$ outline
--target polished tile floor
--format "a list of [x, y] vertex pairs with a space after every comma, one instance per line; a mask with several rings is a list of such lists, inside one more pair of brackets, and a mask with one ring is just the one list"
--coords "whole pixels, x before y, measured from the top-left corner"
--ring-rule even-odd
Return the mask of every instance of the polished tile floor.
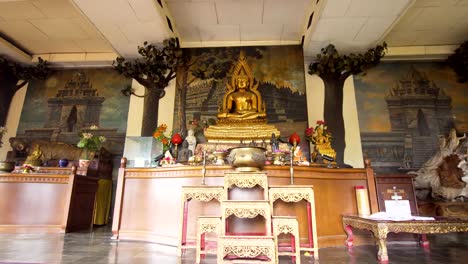
[[[110, 239], [111, 233], [108, 227], [101, 227], [92, 232], [69, 233], [64, 235], [40, 234], [22, 234], [18, 235], [0, 234], [0, 264], [9, 263], [39, 263], [43, 264], [48, 263], [101, 264], [106, 263], [165, 264], [194, 263], [195, 256], [194, 252], [188, 251], [184, 258], [178, 258], [174, 247], [164, 246], [152, 243], [124, 241], [115, 241]], [[390, 263], [409, 263], [413, 264], [426, 263], [437, 264], [460, 263], [468, 263], [468, 233], [430, 236], [431, 246], [429, 252], [414, 244], [393, 244], [388, 246]], [[320, 250], [320, 261], [314, 262], [313, 258], [302, 256], [302, 263], [354, 263], [358, 264], [365, 263], [376, 263], [376, 248], [372, 246], [356, 246], [351, 253], [345, 247], [325, 248]], [[209, 254], [203, 263], [215, 264], [217, 259]], [[280, 263], [291, 263], [290, 258], [280, 259]]]

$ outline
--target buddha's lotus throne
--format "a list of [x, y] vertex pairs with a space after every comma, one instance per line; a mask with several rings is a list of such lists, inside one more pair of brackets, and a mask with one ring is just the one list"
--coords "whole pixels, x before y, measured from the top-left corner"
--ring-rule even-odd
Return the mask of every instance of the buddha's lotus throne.
[[228, 142], [233, 142], [241, 140], [268, 140], [273, 133], [279, 137], [280, 133], [273, 125], [267, 125], [265, 104], [258, 89], [258, 82], [255, 82], [250, 68], [242, 51], [241, 52], [238, 61], [233, 71], [230, 84], [227, 82], [227, 88], [217, 115], [218, 121], [217, 125], [211, 126], [206, 130], [205, 135], [209, 141]]

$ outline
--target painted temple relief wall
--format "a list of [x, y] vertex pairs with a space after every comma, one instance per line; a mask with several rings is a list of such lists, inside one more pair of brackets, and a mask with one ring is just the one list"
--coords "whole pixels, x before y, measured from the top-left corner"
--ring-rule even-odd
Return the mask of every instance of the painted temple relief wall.
[[[202, 67], [195, 65], [181, 69], [177, 76], [173, 131], [184, 131], [188, 128], [194, 128], [199, 142], [204, 142], [203, 133], [203, 126], [216, 124], [218, 111], [226, 91], [226, 83], [230, 81], [232, 68], [236, 63], [241, 49], [245, 51], [249, 66], [252, 70], [255, 80], [259, 84], [258, 89], [266, 105], [267, 122], [276, 126], [280, 130], [281, 136], [285, 141], [295, 131], [302, 137], [301, 146], [304, 150], [304, 154], [309, 153], [307, 141], [303, 138], [307, 123], [307, 101], [305, 93], [305, 78], [303, 53], [301, 46], [266, 46], [264, 47], [248, 47], [184, 49], [189, 55], [192, 62], [201, 59], [209, 61], [213, 59], [210, 64], [219, 64], [224, 66], [211, 70], [209, 64]], [[207, 76], [222, 76], [222, 78], [205, 78]], [[202, 72], [207, 70], [206, 74]]]
[[122, 76], [110, 68], [102, 68], [98, 69], [82, 69], [58, 70], [54, 72], [45, 80], [35, 80], [30, 82], [27, 91], [21, 115], [16, 138], [22, 139], [28, 142], [36, 139], [62, 142], [76, 145], [79, 139], [79, 133], [82, 128], [86, 128], [92, 125], [96, 125], [100, 128], [95, 133], [105, 136], [108, 140], [103, 144], [109, 151], [116, 155], [122, 155], [126, 132], [129, 98], [121, 94], [120, 90], [127, 86], [131, 85], [132, 80]]
[[371, 159], [373, 168], [380, 173], [401, 173], [419, 168], [438, 151], [440, 138], [447, 136], [450, 129], [454, 127], [460, 133], [466, 132], [468, 128], [468, 98], [466, 94], [468, 84], [458, 83], [452, 70], [440, 62], [385, 62], [370, 70], [363, 76], [355, 76], [355, 86], [362, 145], [364, 156]]

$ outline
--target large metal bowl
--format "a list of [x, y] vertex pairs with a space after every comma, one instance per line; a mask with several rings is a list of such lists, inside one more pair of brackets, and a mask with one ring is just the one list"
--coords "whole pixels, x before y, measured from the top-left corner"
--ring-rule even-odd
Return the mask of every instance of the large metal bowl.
[[259, 171], [264, 167], [266, 159], [265, 153], [266, 149], [261, 147], [244, 146], [246, 147], [236, 147], [229, 149], [229, 154], [227, 158], [228, 162], [234, 167], [235, 167], [236, 171]]
[[0, 173], [7, 173], [13, 171], [15, 168], [15, 162], [7, 161], [0, 161]]

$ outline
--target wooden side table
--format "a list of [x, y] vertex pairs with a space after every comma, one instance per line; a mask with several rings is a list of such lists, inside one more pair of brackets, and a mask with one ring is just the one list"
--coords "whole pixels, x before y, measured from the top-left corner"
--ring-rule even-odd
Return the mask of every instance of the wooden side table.
[[272, 213], [273, 211], [273, 205], [276, 200], [279, 199], [285, 202], [298, 202], [304, 199], [307, 203], [307, 211], [308, 239], [308, 243], [307, 247], [300, 247], [300, 250], [309, 251], [313, 252], [315, 259], [318, 259], [318, 250], [317, 229], [316, 224], [315, 205], [315, 201], [313, 187], [312, 185], [279, 185], [275, 186], [271, 185], [269, 191], [269, 197]]
[[224, 176], [224, 187], [226, 199], [230, 196], [228, 194], [230, 187], [235, 186], [241, 188], [252, 188], [257, 185], [263, 188], [264, 194], [264, 200], [268, 200], [268, 180], [267, 176], [265, 172], [226, 172]]
[[178, 253], [180, 257], [182, 254], [182, 249], [189, 248], [196, 248], [193, 246], [187, 245], [187, 226], [188, 206], [188, 202], [193, 199], [199, 201], [204, 202], [208, 202], [214, 199], [220, 202], [225, 199], [225, 194], [223, 186], [215, 186], [201, 185], [199, 186], [182, 186], [181, 199], [182, 203], [181, 208], [181, 216], [180, 237], [178, 245]]
[[[273, 230], [273, 234], [275, 238], [276, 254], [276, 263], [279, 263], [278, 257], [279, 255], [286, 256], [292, 256], [292, 260], [297, 264], [300, 264], [301, 260], [300, 260], [299, 227], [297, 219], [295, 217], [287, 216], [275, 216], [272, 218]], [[291, 235], [291, 252], [279, 252], [278, 237], [281, 234], [287, 234]]]
[[207, 253], [218, 253], [216, 252], [208, 251], [205, 247], [205, 233], [216, 233], [218, 240], [221, 233], [221, 216], [199, 216], [197, 221], [196, 254], [196, 264], [200, 263], [200, 259], [201, 255], [205, 255]]

